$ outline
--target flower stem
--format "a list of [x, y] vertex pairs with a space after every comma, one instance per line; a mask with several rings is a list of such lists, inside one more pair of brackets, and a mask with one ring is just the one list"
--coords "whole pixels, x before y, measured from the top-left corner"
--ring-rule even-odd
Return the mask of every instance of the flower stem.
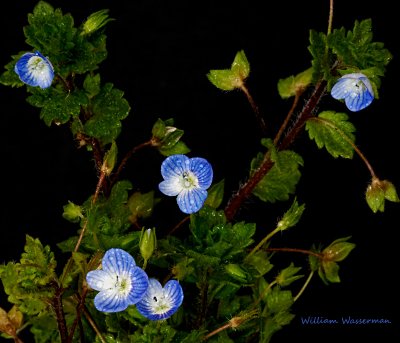
[[154, 146], [154, 144], [153, 140], [149, 140], [136, 146], [129, 151], [122, 160], [113, 176], [112, 180], [111, 181], [111, 185], [115, 183], [126, 164], [127, 162], [132, 156], [134, 154], [138, 151], [146, 147], [150, 146]]
[[320, 259], [323, 259], [324, 256], [322, 254], [318, 253], [308, 250], [301, 249], [295, 248], [268, 248], [264, 250], [272, 252], [274, 251], [281, 252], [293, 252], [305, 254], [314, 256]]
[[298, 300], [298, 299], [303, 293], [309, 284], [314, 274], [314, 271], [311, 271], [307, 279], [300, 290], [297, 294], [293, 299], [294, 302]]
[[261, 131], [263, 135], [266, 135], [266, 127], [267, 127], [263, 117], [262, 116], [257, 105], [256, 104], [248, 89], [243, 82], [240, 87], [240, 88], [246, 96], [256, 116], [256, 119], [260, 127]]
[[365, 156], [361, 151], [347, 135], [339, 128], [331, 122], [328, 120], [323, 119], [323, 118], [316, 117], [312, 119], [332, 128], [338, 132], [352, 147], [356, 153], [357, 153], [364, 163], [369, 171], [372, 179], [376, 179], [377, 178], [372, 166], [369, 162]]
[[327, 35], [329, 35], [330, 34], [332, 30], [333, 14], [334, 4], [334, 0], [330, 0], [329, 16], [328, 23]]
[[281, 229], [280, 227], [276, 227], [276, 228], [264, 237], [250, 252], [246, 257], [245, 260], [246, 260], [249, 258], [263, 246], [270, 238], [280, 231], [281, 231]]

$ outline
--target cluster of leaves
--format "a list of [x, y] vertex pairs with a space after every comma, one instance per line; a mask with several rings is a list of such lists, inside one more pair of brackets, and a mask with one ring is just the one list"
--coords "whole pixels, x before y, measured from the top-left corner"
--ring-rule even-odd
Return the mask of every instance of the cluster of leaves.
[[[348, 237], [336, 239], [325, 248], [310, 247], [308, 263], [309, 275], [302, 288], [297, 282], [304, 279], [303, 268], [292, 263], [284, 267], [275, 262], [271, 240], [274, 235], [295, 226], [306, 208], [295, 200], [278, 222], [275, 229], [266, 234], [252, 222], [235, 222], [232, 217], [232, 206], [252, 195], [265, 202], [288, 201], [296, 192], [304, 161], [298, 153], [287, 148], [301, 128], [305, 127], [311, 140], [334, 157], [352, 158], [355, 151], [355, 128], [346, 114], [329, 111], [314, 113], [318, 100], [341, 74], [360, 70], [370, 77], [377, 92], [391, 54], [379, 43], [372, 42], [371, 21], [356, 22], [353, 31], [342, 29], [326, 34], [311, 31], [309, 50], [313, 58], [312, 67], [294, 76], [279, 80], [278, 91], [283, 99], [300, 96], [311, 85], [316, 89], [291, 129], [283, 126], [287, 131], [284, 139], [279, 132], [275, 138], [262, 138], [261, 145], [267, 149], [257, 154], [250, 163], [249, 179], [223, 210], [224, 179], [212, 185], [203, 208], [187, 217], [180, 225], [188, 224], [189, 234], [184, 237], [170, 233], [159, 237], [148, 255], [140, 245], [142, 233], [141, 224], [160, 203], [154, 192], [132, 192], [132, 181], [118, 179], [117, 162], [126, 163], [126, 159], [119, 160], [116, 142], [121, 130], [123, 119], [130, 113], [130, 106], [123, 93], [110, 83], [102, 84], [98, 68], [107, 55], [105, 28], [110, 19], [107, 9], [94, 13], [79, 27], [75, 27], [73, 17], [40, 0], [28, 18], [29, 24], [24, 29], [28, 45], [49, 57], [57, 74], [51, 87], [44, 89], [27, 86], [29, 103], [40, 109], [40, 116], [47, 125], [68, 125], [75, 139], [93, 152], [100, 175], [97, 191], [82, 204], [67, 203], [62, 217], [78, 225], [77, 234], [58, 244], [58, 248], [70, 257], [61, 274], [57, 275], [54, 254], [38, 240], [28, 236], [20, 262], [11, 262], [0, 267], [0, 276], [9, 301], [14, 306], [8, 313], [0, 308], [0, 331], [7, 337], [16, 337], [26, 320], [37, 342], [60, 341], [79, 341], [79, 333], [73, 330], [79, 325], [81, 334], [90, 342], [157, 342], [161, 336], [164, 342], [197, 342], [205, 338], [212, 342], [243, 342], [255, 339], [267, 343], [276, 331], [289, 324], [294, 317], [291, 308], [315, 272], [326, 283], [340, 282], [338, 262], [342, 262], [355, 246]], [[173, 277], [182, 283], [186, 300], [175, 315], [160, 323], [147, 320], [132, 306], [120, 313], [105, 314], [97, 311], [93, 304], [93, 293], [88, 288], [84, 278], [89, 271], [98, 268], [102, 253], [111, 248], [119, 248], [130, 252], [138, 263], [143, 263], [153, 272], [167, 279]], [[189, 153], [189, 149], [181, 139], [184, 132], [174, 126], [172, 118], [166, 120], [158, 119], [151, 130], [149, 141], [140, 146], [154, 147], [162, 156]], [[224, 91], [239, 89], [249, 95], [245, 82], [250, 74], [250, 66], [244, 51], [238, 51], [230, 69], [211, 70], [207, 76], [212, 84]], [[389, 181], [381, 181], [375, 176], [366, 194], [368, 203], [374, 212], [384, 210], [384, 200], [398, 201], [396, 190]], [[0, 79], [1, 84], [20, 87], [24, 85], [13, 70], [23, 51], [12, 57]]]

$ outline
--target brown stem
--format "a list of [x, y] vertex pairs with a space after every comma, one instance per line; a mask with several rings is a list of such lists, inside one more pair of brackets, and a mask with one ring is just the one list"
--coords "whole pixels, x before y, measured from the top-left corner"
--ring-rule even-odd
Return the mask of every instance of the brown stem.
[[203, 338], [203, 340], [207, 340], [211, 337], [227, 329], [231, 328], [231, 323], [229, 322], [224, 325], [209, 333]]
[[77, 326], [81, 319], [81, 314], [84, 308], [85, 299], [88, 291], [88, 288], [84, 286], [82, 291], [82, 295], [79, 297], [78, 295], [78, 304], [76, 308], [76, 317], [70, 329], [68, 337], [67, 343], [71, 343], [73, 340], [74, 333]]
[[64, 313], [63, 308], [62, 300], [63, 288], [59, 286], [57, 282], [54, 281], [50, 283], [55, 289], [55, 293], [52, 299], [52, 306], [56, 315], [58, 328], [60, 334], [61, 342], [64, 343], [68, 342], [68, 332]]
[[133, 154], [145, 147], [152, 146], [156, 145], [152, 139], [148, 141], [140, 144], [131, 149], [125, 156], [119, 165], [117, 169], [112, 178], [111, 185], [115, 183], [126, 164]]
[[172, 234], [179, 228], [187, 221], [190, 219], [190, 215], [189, 215], [185, 217], [169, 231], [167, 235], [168, 236]]
[[[250, 177], [247, 181], [230, 200], [225, 208], [225, 214], [228, 221], [232, 221], [234, 217], [242, 204], [251, 194], [254, 189], [257, 185], [273, 166], [273, 163], [270, 158], [269, 152], [267, 152], [264, 157], [263, 161], [260, 166]], [[285, 150], [291, 145], [302, 129], [307, 119], [311, 117], [314, 111], [326, 89], [326, 82], [323, 80], [318, 83], [315, 88], [313, 93], [303, 108], [293, 126], [277, 147], [278, 150]]]
[[266, 124], [259, 110], [259, 109], [251, 95], [244, 83], [242, 83], [240, 87], [241, 90], [243, 91], [247, 98], [256, 116], [256, 119], [260, 127], [261, 131], [263, 135], [266, 135]]
[[308, 250], [301, 249], [295, 248], [266, 248], [265, 250], [269, 252], [277, 251], [278, 252], [293, 252], [305, 254], [314, 256], [320, 259], [322, 259], [324, 258], [323, 254], [322, 254]]

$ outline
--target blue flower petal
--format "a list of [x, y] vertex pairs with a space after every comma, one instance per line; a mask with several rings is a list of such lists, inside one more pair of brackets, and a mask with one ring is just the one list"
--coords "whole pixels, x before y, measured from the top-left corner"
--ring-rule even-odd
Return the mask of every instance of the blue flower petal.
[[346, 105], [348, 109], [354, 112], [356, 112], [361, 110], [365, 108], [371, 104], [374, 98], [368, 90], [367, 89], [364, 91], [359, 93], [355, 96], [354, 97], [350, 96], [346, 97], [345, 100]]
[[184, 297], [182, 288], [177, 280], [172, 280], [168, 281], [163, 288], [157, 279], [149, 279], [149, 286], [146, 294], [140, 302], [136, 304], [137, 309], [142, 315], [151, 320], [159, 320], [166, 319], [173, 315], [181, 305]]
[[347, 74], [341, 77], [333, 87], [332, 86], [331, 93], [332, 97], [336, 99], [344, 99], [346, 105], [348, 109], [355, 112], [361, 110], [370, 105], [374, 98], [374, 94], [372, 86], [368, 78], [364, 74], [360, 73], [353, 73], [351, 74]]
[[89, 286], [93, 289], [97, 291], [101, 291], [106, 290], [108, 289], [108, 285], [107, 280], [109, 276], [109, 274], [103, 270], [92, 270], [94, 271], [89, 271], [86, 276], [86, 280]]
[[181, 211], [187, 214], [195, 213], [200, 210], [204, 203], [208, 195], [207, 191], [202, 189], [195, 188], [190, 190], [183, 190], [177, 197], [177, 202], [179, 207]]
[[343, 99], [347, 97], [352, 87], [353, 80], [349, 78], [342, 78], [337, 81], [337, 83], [332, 87], [331, 92], [331, 96], [336, 99], [338, 100]]
[[105, 291], [99, 292], [96, 296], [94, 300], [94, 304], [97, 310], [104, 312], [117, 312], [125, 310], [129, 304], [127, 298], [116, 292], [112, 290]]
[[109, 249], [105, 254], [102, 260], [102, 267], [104, 271], [113, 274], [121, 275], [127, 273], [136, 266], [135, 262], [132, 256], [128, 253], [121, 249], [115, 248], [117, 249]]
[[182, 187], [179, 176], [173, 176], [166, 180], [161, 182], [159, 185], [159, 190], [163, 193], [168, 196], [176, 196], [182, 191]]
[[18, 75], [21, 81], [31, 86], [38, 86], [43, 89], [51, 86], [54, 76], [54, 69], [50, 61], [39, 52], [37, 51], [34, 53], [26, 53], [17, 61], [15, 65], [14, 70]]
[[130, 276], [132, 287], [131, 291], [129, 292], [127, 300], [130, 305], [136, 304], [136, 303], [142, 299], [145, 294], [148, 287], [149, 282], [148, 280], [148, 276], [144, 270], [137, 266], [130, 270]]
[[195, 158], [190, 159], [190, 170], [197, 176], [199, 184], [199, 187], [205, 189], [209, 188], [212, 182], [213, 178], [213, 170], [210, 163], [206, 160], [202, 158], [195, 157]]
[[130, 305], [135, 304], [142, 299], [146, 292], [148, 285], [148, 276], [140, 267], [136, 266], [133, 257], [128, 253], [121, 249], [109, 249], [105, 254], [102, 261], [102, 270], [94, 270], [87, 273], [86, 278], [88, 285], [93, 289], [99, 291], [94, 300], [95, 307], [100, 311], [105, 312], [116, 312], [124, 310]]
[[179, 154], [175, 154], [177, 155], [172, 155], [168, 157], [162, 162], [161, 167], [161, 173], [164, 179], [168, 179], [174, 177], [180, 176], [181, 175], [186, 171], [188, 170], [189, 159], [187, 156]]

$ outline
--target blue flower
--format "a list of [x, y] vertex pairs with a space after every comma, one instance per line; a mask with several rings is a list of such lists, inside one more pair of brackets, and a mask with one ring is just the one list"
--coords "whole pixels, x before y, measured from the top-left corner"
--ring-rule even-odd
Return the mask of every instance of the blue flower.
[[370, 105], [374, 98], [374, 93], [371, 84], [369, 80], [364, 74], [360, 73], [353, 73], [342, 76], [333, 87], [331, 91], [332, 97], [339, 100], [344, 98], [347, 108], [351, 111], [359, 111]]
[[164, 179], [159, 185], [160, 191], [166, 195], [171, 196], [177, 196], [177, 202], [181, 211], [188, 214], [196, 212], [203, 206], [208, 194], [206, 190], [210, 187], [213, 177], [213, 171], [211, 166], [207, 160], [198, 157], [190, 158], [184, 155], [177, 154], [167, 157], [163, 162], [161, 166], [161, 173]]
[[136, 303], [136, 307], [141, 314], [152, 321], [166, 319], [175, 313], [182, 303], [184, 297], [182, 288], [177, 280], [172, 280], [168, 281], [163, 288], [158, 280], [151, 278], [149, 281], [149, 286], [145, 295], [140, 302]]
[[14, 70], [18, 75], [21, 81], [31, 86], [38, 86], [43, 89], [50, 87], [52, 83], [54, 76], [54, 69], [50, 61], [45, 57], [38, 51], [34, 53], [26, 53], [16, 62]]
[[140, 267], [136, 266], [134, 259], [130, 254], [121, 249], [113, 249], [108, 250], [105, 254], [102, 260], [102, 269], [90, 271], [86, 277], [86, 281], [91, 288], [100, 292], [95, 296], [94, 303], [95, 307], [100, 311], [105, 312], [117, 312], [125, 310], [130, 305], [135, 304], [143, 298], [148, 286], [148, 276]]

